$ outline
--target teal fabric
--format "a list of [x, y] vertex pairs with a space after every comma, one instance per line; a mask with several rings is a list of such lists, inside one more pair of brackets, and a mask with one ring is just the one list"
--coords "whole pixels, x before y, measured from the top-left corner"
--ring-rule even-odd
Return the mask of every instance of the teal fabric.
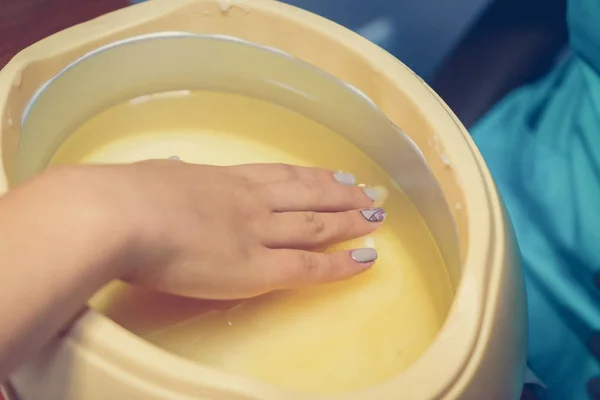
[[513, 92], [491, 111], [473, 130], [473, 136], [490, 168], [505, 202], [515, 228], [524, 263], [528, 294], [529, 320], [529, 366], [547, 387], [549, 400], [589, 400], [586, 386], [589, 379], [600, 374], [600, 364], [588, 350], [587, 343], [591, 334], [600, 329], [600, 291], [594, 285], [594, 275], [600, 272], [600, 0], [569, 0], [568, 17], [573, 55], [541, 81]]

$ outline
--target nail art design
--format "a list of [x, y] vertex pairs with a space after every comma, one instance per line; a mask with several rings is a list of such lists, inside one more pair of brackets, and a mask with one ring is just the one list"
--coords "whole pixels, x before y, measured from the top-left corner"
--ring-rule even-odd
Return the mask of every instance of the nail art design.
[[381, 208], [371, 208], [369, 209], [365, 209], [360, 211], [360, 212], [364, 218], [370, 222], [380, 222], [384, 220], [386, 216], [386, 212]]
[[351, 251], [351, 256], [353, 260], [359, 263], [369, 263], [374, 261], [377, 259], [378, 255], [376, 250], [372, 248], [362, 248], [364, 249], [359, 249]]
[[340, 171], [333, 173], [334, 178], [338, 183], [346, 185], [355, 185], [356, 181], [356, 180], [353, 174], [347, 173]]

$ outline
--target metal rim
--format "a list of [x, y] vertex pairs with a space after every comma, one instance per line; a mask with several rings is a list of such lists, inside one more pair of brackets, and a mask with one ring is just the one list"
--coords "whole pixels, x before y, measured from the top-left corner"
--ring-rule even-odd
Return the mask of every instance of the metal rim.
[[21, 127], [24, 127], [28, 116], [31, 110], [42, 93], [57, 79], [81, 62], [101, 53], [116, 47], [132, 44], [154, 38], [175, 38], [179, 37], [202, 38], [206, 38], [223, 41], [236, 42], [286, 57], [320, 74], [353, 92], [364, 100], [370, 108], [386, 120], [389, 124], [409, 141], [414, 150], [422, 159], [424, 163], [431, 172], [431, 170], [422, 152], [415, 142], [392, 121], [383, 112], [365, 93], [352, 85], [317, 67], [290, 54], [279, 49], [273, 47], [262, 45], [233, 36], [217, 34], [198, 34], [180, 31], [165, 31], [134, 36], [107, 44], [90, 51], [70, 63], [46, 82], [36, 91], [27, 104], [24, 109], [21, 120]]

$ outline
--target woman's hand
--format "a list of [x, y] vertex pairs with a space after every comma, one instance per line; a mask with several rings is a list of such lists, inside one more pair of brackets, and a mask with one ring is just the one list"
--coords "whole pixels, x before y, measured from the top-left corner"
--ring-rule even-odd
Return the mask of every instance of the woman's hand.
[[319, 169], [276, 164], [260, 164], [223, 167], [189, 164], [175, 160], [143, 162], [131, 165], [70, 167], [97, 193], [97, 198], [114, 212], [116, 226], [122, 231], [126, 225], [132, 227], [135, 246], [125, 248], [128, 266], [121, 277], [130, 282], [185, 296], [219, 299], [244, 298], [275, 290], [345, 279], [370, 268], [377, 256], [375, 249], [360, 249], [327, 254], [315, 251], [332, 244], [368, 234], [379, 227], [385, 216], [384, 210], [374, 207], [381, 190], [356, 187], [352, 175]]
[[65, 325], [97, 290], [115, 278], [186, 296], [221, 299], [250, 297], [274, 290], [347, 278], [370, 267], [376, 259], [376, 250], [367, 249], [327, 254], [312, 251], [337, 242], [367, 234], [379, 227], [385, 215], [381, 209], [373, 209], [378, 191], [356, 187], [352, 176], [318, 169], [276, 165], [252, 165], [229, 167], [215, 167], [164, 160], [122, 165], [59, 167], [44, 173], [0, 198], [0, 305], [0, 364], [0, 382], [25, 359], [33, 354]]

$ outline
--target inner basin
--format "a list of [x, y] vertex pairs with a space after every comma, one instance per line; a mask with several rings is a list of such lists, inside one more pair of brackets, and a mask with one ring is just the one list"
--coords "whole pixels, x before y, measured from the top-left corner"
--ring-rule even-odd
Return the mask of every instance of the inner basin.
[[409, 367], [431, 344], [446, 318], [453, 296], [451, 284], [440, 252], [430, 232], [416, 209], [383, 169], [356, 147], [327, 127], [293, 111], [265, 101], [232, 93], [205, 91], [178, 91], [140, 97], [107, 109], [85, 122], [64, 142], [51, 160], [50, 165], [86, 163], [127, 163], [150, 159], [165, 159], [175, 155], [185, 162], [220, 165], [266, 162], [278, 162], [347, 171], [355, 175], [359, 183], [371, 186], [384, 185], [389, 191], [385, 207], [388, 217], [382, 228], [369, 236], [340, 244], [336, 248], [375, 247], [380, 257], [372, 269], [347, 281], [273, 293], [249, 300], [224, 302], [196, 300], [163, 294], [117, 282], [111, 283], [92, 298], [89, 305], [142, 338], [181, 357], [218, 369], [294, 390], [316, 393], [335, 393], [357, 390], [388, 380]]

